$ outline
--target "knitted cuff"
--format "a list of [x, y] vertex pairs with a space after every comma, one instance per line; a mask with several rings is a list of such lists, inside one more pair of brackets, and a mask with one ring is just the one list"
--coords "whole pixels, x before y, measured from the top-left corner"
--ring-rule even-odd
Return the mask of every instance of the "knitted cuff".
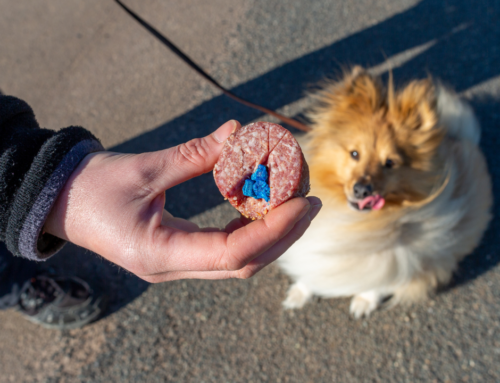
[[79, 127], [70, 127], [61, 130], [44, 144], [34, 160], [30, 169], [26, 175], [15, 199], [11, 215], [8, 222], [6, 243], [10, 252], [17, 256], [21, 256], [33, 260], [44, 260], [51, 256], [61, 249], [65, 241], [49, 234], [41, 232], [46, 219], [61, 190], [74, 170], [86, 155], [93, 152], [104, 150], [101, 144], [96, 140], [94, 136], [84, 129]]

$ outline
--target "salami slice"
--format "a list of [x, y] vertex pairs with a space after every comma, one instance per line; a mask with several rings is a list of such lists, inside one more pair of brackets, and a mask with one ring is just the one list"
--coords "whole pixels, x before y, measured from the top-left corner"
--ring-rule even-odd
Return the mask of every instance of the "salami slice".
[[[296, 197], [305, 197], [310, 190], [309, 177], [309, 169], [299, 145], [291, 133], [280, 125], [267, 122], [256, 122], [241, 128], [235, 132], [227, 139], [220, 156], [214, 168], [214, 175], [215, 181], [222, 195], [243, 215], [252, 219], [259, 219], [265, 216], [268, 212], [290, 199]], [[259, 165], [264, 165], [269, 175], [270, 199], [268, 203], [264, 198], [259, 199], [245, 196], [242, 190], [245, 183], [257, 169]]]

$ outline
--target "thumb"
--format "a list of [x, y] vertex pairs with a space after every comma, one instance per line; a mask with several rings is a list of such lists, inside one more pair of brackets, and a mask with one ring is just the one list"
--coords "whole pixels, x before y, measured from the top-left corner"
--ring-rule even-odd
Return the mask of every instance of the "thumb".
[[161, 176], [158, 178], [161, 184], [160, 189], [165, 190], [183, 182], [212, 170], [218, 159], [226, 139], [241, 126], [240, 123], [234, 120], [230, 120], [221, 126], [213, 133], [205, 137], [191, 140], [186, 143], [155, 153], [160, 157], [158, 163], [161, 163]]

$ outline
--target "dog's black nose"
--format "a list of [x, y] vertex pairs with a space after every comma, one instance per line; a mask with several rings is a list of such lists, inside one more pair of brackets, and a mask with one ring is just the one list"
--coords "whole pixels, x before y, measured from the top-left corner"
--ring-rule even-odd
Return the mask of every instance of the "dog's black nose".
[[354, 194], [355, 198], [359, 199], [363, 199], [371, 195], [373, 191], [372, 186], [369, 184], [363, 184], [359, 182], [358, 182], [353, 186]]

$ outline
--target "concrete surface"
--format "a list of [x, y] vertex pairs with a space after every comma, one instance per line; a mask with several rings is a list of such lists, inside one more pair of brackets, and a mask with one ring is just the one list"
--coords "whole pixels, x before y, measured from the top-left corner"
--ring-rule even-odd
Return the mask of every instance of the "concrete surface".
[[[348, 300], [315, 300], [301, 311], [284, 312], [280, 306], [289, 282], [273, 265], [248, 281], [181, 281], [151, 286], [92, 254], [70, 245], [46, 264], [62, 273], [76, 273], [110, 296], [112, 305], [103, 319], [83, 329], [64, 332], [48, 331], [25, 321], [14, 311], [0, 312], [0, 382], [461, 382], [500, 382], [500, 258], [497, 237], [500, 222], [495, 218], [480, 248], [464, 261], [453, 285], [425, 303], [410, 307], [377, 312], [369, 320], [355, 321], [348, 317]], [[307, 106], [305, 91], [323, 77], [335, 75], [343, 65], [361, 64], [383, 74], [392, 66], [398, 84], [430, 73], [458, 90], [471, 101], [483, 126], [482, 146], [488, 159], [497, 198], [500, 179], [498, 145], [500, 138], [500, 3], [492, 1], [438, 0], [271, 1], [261, 0], [185, 0], [181, 1], [127, 0], [128, 4], [174, 41], [223, 84], [251, 100], [299, 117]], [[18, 1], [0, 0], [0, 90], [24, 99], [32, 106], [41, 125], [55, 129], [73, 124], [86, 127], [101, 138], [107, 149], [126, 152], [143, 152], [167, 147], [210, 132], [231, 117], [245, 123], [266, 117], [237, 104], [218, 93], [143, 30], [110, 0], [85, 0]], [[209, 174], [168, 191], [167, 208], [173, 213], [204, 225], [221, 226], [236, 214], [221, 198]]]

